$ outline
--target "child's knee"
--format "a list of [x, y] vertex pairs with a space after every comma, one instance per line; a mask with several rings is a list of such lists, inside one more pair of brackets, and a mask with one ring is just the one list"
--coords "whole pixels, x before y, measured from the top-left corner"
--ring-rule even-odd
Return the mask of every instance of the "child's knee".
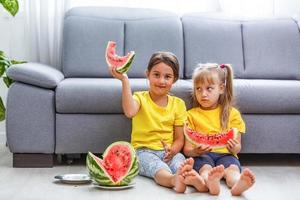
[[230, 164], [229, 167], [225, 168], [228, 170], [236, 171], [240, 172], [240, 170], [238, 166], [234, 164]]
[[239, 180], [240, 174], [240, 170], [238, 166], [233, 164], [230, 165], [230, 166], [225, 169], [225, 172], [224, 177], [226, 181], [227, 186], [230, 188], [232, 188], [235, 183]]

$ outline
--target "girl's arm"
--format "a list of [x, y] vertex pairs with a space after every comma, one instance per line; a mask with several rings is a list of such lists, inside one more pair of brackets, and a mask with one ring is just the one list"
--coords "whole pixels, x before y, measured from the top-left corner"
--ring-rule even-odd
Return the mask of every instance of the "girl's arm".
[[239, 153], [241, 150], [241, 134], [239, 133], [237, 138], [236, 139], [232, 139], [228, 140], [227, 144], [227, 148], [231, 153], [235, 155]]
[[183, 126], [175, 126], [174, 129], [174, 136], [173, 145], [172, 143], [171, 149], [173, 149], [175, 153], [175, 154], [181, 151], [184, 145], [184, 141]]
[[203, 145], [196, 147], [192, 144], [189, 141], [185, 140], [185, 144], [183, 149], [183, 153], [184, 151], [185, 156], [190, 157], [196, 157], [208, 152], [209, 152], [213, 149], [211, 147], [207, 145]]
[[195, 157], [198, 155], [194, 155], [196, 154], [192, 151], [194, 151], [194, 147], [189, 141], [185, 140], [185, 144], [183, 150], [183, 154], [184, 152], [185, 156], [190, 157]]
[[128, 76], [125, 74], [118, 73], [114, 67], [110, 66], [109, 69], [113, 77], [114, 77], [118, 79], [122, 82], [122, 107], [125, 115], [129, 118], [131, 118], [135, 116], [139, 110], [140, 104], [133, 98]]
[[161, 141], [163, 145], [166, 152], [164, 159], [165, 162], [169, 162], [173, 157], [174, 156], [181, 151], [184, 144], [183, 126], [175, 126], [174, 129], [174, 136], [173, 143], [170, 148], [164, 141]]
[[124, 113], [128, 118], [131, 118], [135, 116], [139, 110], [140, 104], [133, 98], [131, 88], [129, 83], [129, 79], [128, 78], [124, 78], [122, 81], [122, 105]]

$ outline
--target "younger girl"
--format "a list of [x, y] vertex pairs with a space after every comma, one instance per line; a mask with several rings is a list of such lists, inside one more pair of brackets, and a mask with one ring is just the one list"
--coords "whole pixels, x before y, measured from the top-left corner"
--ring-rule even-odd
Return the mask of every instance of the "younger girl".
[[181, 173], [178, 169], [180, 165], [185, 159], [180, 152], [184, 144], [183, 126], [186, 119], [186, 109], [184, 101], [176, 97], [168, 95], [172, 86], [177, 80], [179, 76], [179, 64], [176, 56], [168, 52], [158, 52], [153, 54], [150, 60], [146, 71], [146, 75], [149, 81], [149, 90], [136, 92], [132, 95], [128, 77], [124, 74], [117, 73], [114, 66], [109, 67], [111, 74], [122, 82], [122, 105], [124, 113], [128, 118], [132, 118], [132, 125], [131, 142], [137, 152], [140, 166], [140, 175], [146, 176], [154, 179], [159, 185], [172, 188], [177, 192], [183, 193], [186, 188]]
[[[226, 132], [235, 127], [240, 133], [245, 133], [245, 124], [239, 111], [233, 107], [234, 100], [233, 89], [233, 71], [230, 65], [221, 65], [208, 63], [200, 66], [195, 69], [193, 76], [193, 94], [195, 107], [188, 111], [188, 127], [199, 133], [212, 134]], [[218, 195], [220, 191], [220, 179], [225, 178], [227, 186], [231, 189], [232, 195], [240, 195], [254, 184], [255, 180], [254, 174], [247, 168], [241, 173], [241, 166], [237, 156], [241, 149], [241, 136], [239, 133], [237, 139], [230, 139], [226, 147], [219, 149], [213, 149], [212, 147], [203, 145], [196, 147], [186, 140], [184, 150], [185, 155], [194, 158], [186, 161], [184, 165], [194, 165], [194, 168], [199, 174], [192, 171], [184, 174], [186, 180], [185, 184], [194, 185], [200, 192], [207, 191], [214, 195]]]

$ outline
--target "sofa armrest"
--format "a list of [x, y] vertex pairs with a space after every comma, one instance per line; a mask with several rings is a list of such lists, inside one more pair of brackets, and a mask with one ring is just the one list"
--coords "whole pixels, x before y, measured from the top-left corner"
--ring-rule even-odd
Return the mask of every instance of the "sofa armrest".
[[34, 85], [40, 87], [50, 89], [55, 89], [58, 84], [58, 83], [64, 79], [64, 76], [61, 71], [58, 70], [47, 65], [39, 63], [22, 63], [24, 64], [19, 64], [10, 66], [7, 71], [7, 75], [12, 79], [16, 81], [21, 82], [28, 84]]

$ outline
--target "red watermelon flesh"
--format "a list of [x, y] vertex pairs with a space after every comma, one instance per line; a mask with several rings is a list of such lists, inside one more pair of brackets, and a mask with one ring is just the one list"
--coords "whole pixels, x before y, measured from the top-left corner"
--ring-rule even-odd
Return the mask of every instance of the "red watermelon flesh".
[[116, 53], [116, 49], [117, 45], [116, 42], [112, 41], [109, 41], [107, 45], [106, 52], [106, 62], [111, 66], [116, 67], [118, 72], [122, 73], [126, 73], [129, 69], [132, 63], [135, 53], [134, 51], [130, 51], [127, 55], [123, 56], [118, 56]]
[[127, 146], [120, 144], [114, 144], [116, 145], [110, 147], [103, 155], [103, 160], [96, 156], [93, 156], [94, 159], [101, 168], [106, 175], [112, 182], [117, 183], [121, 181], [128, 173], [131, 169], [132, 162], [131, 149]]
[[226, 147], [226, 145], [229, 139], [236, 139], [238, 135], [238, 132], [236, 128], [234, 128], [230, 129], [227, 133], [207, 134], [199, 133], [193, 130], [186, 126], [185, 129], [184, 133], [187, 140], [196, 146], [204, 145], [208, 145], [215, 149], [218, 148], [222, 148]]
[[106, 170], [106, 171], [111, 177], [114, 182], [117, 182], [127, 175], [130, 169], [131, 169], [132, 160], [132, 158], [130, 151], [132, 150], [127, 147], [129, 146], [118, 145], [120, 146], [115, 145], [108, 151], [106, 155], [103, 155], [104, 159], [103, 160], [103, 165]]

